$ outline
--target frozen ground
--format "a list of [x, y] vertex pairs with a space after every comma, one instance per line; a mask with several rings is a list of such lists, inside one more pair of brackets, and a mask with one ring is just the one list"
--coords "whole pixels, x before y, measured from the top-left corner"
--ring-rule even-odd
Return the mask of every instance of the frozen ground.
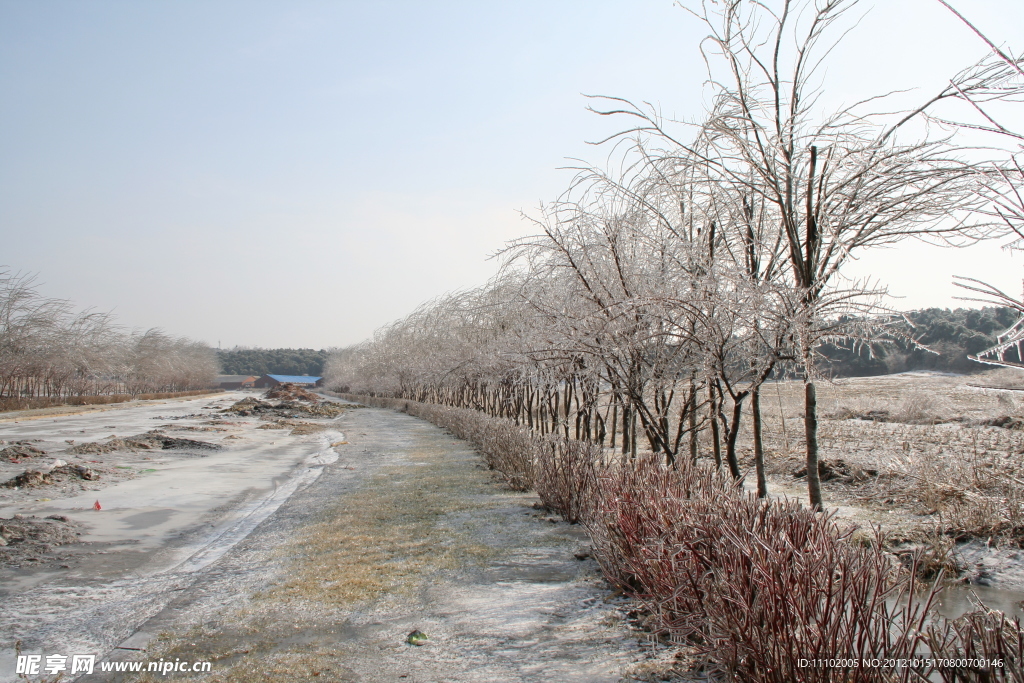
[[[276, 509], [293, 492], [316, 478], [324, 465], [338, 458], [329, 445], [344, 438], [335, 428], [300, 437], [287, 436], [287, 431], [257, 429], [258, 420], [222, 416], [218, 411], [241, 397], [239, 393], [219, 397], [138, 404], [106, 411], [30, 419], [8, 414], [0, 425], [0, 437], [6, 441], [27, 441], [48, 453], [24, 462], [2, 464], [4, 476], [60, 458], [72, 464], [86, 463], [101, 475], [96, 481], [18, 489], [0, 489], [0, 518], [63, 516], [85, 527], [80, 542], [0, 567], [0, 643], [0, 681], [14, 680], [14, 643], [20, 639], [24, 652], [63, 653], [105, 653], [132, 634], [138, 624], [161, 609], [175, 592], [187, 587], [197, 572], [218, 559]], [[193, 449], [73, 455], [67, 452], [75, 444], [146, 432], [162, 425], [168, 433], [220, 445], [221, 450]], [[0, 547], [0, 561], [18, 546]]]

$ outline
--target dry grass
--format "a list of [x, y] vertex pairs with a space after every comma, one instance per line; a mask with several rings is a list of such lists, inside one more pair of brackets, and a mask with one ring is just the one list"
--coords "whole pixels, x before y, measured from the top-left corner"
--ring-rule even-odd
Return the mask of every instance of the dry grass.
[[[339, 633], [353, 610], [370, 610], [413, 595], [441, 572], [481, 564], [501, 552], [501, 548], [481, 544], [469, 533], [452, 533], [452, 519], [470, 518], [488, 506], [505, 504], [495, 496], [491, 475], [469, 465], [454, 468], [443, 452], [425, 451], [413, 455], [417, 466], [388, 467], [366, 480], [359, 488], [347, 492], [277, 550], [285, 579], [254, 594], [244, 605], [220, 619], [231, 628], [201, 626], [177, 636], [164, 635], [161, 643], [147, 654], [148, 659], [201, 659], [213, 661], [213, 672], [199, 678], [208, 683], [249, 683], [253, 681], [348, 680], [339, 651]], [[146, 674], [132, 680], [141, 683], [163, 681], [162, 677]], [[178, 679], [196, 680], [183, 674]]]
[[[1014, 427], [1021, 408], [1016, 393], [975, 387], [970, 385], [1006, 385], [1010, 380], [1003, 372], [967, 377], [905, 375], [848, 380], [821, 388], [819, 438], [822, 459], [873, 474], [856, 482], [834, 480], [824, 482], [826, 501], [925, 517], [915, 523], [960, 539], [975, 537], [1017, 545], [1024, 544], [1024, 431], [985, 425], [992, 422]], [[768, 387], [763, 403], [768, 466], [776, 486], [803, 483], [792, 475], [803, 466], [801, 384], [781, 383]]]
[[405, 412], [447, 429], [458, 437], [468, 441], [481, 451], [489, 468], [501, 474], [510, 488], [517, 491], [536, 490], [544, 506], [572, 524], [581, 522], [589, 505], [596, 474], [594, 462], [616, 459], [616, 454], [595, 444], [563, 438], [553, 434], [543, 436], [523, 425], [517, 425], [506, 419], [492, 417], [474, 410], [414, 402], [406, 400], [349, 395], [345, 398]]
[[486, 504], [471, 495], [484, 493], [487, 480], [472, 468], [442, 471], [434, 461], [429, 467], [395, 469], [378, 474], [358, 490], [344, 496], [323, 520], [308, 527], [281, 551], [283, 555], [294, 558], [294, 568], [287, 582], [264, 593], [261, 598], [269, 601], [307, 599], [347, 605], [375, 598], [385, 593], [411, 591], [427, 575], [443, 569], [452, 569], [468, 559], [479, 560], [494, 552], [491, 548], [463, 542], [460, 538], [444, 534], [438, 525], [446, 516], [477, 509]]
[[508, 420], [495, 418], [474, 410], [396, 399], [346, 394], [339, 394], [343, 398], [381, 407], [398, 410], [428, 421], [449, 431], [457, 437], [468, 441], [481, 451], [489, 468], [500, 474], [513, 491], [530, 491], [535, 485], [535, 464], [542, 451], [548, 447], [548, 440], [524, 426], [514, 424]]
[[126, 402], [133, 400], [155, 400], [223, 393], [220, 389], [210, 389], [175, 392], [170, 392], [139, 394], [134, 396], [127, 394], [116, 394], [91, 396], [46, 397], [38, 398], [0, 398], [0, 412], [18, 411], [68, 405], [102, 405]]

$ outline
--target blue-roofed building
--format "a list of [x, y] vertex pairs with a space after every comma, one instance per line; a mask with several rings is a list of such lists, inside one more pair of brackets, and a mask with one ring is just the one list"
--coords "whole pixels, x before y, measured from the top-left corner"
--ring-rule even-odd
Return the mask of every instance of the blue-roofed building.
[[306, 376], [282, 375], [268, 374], [260, 377], [255, 384], [255, 388], [269, 388], [278, 386], [286, 383], [309, 386], [322, 386], [322, 377], [314, 376]]

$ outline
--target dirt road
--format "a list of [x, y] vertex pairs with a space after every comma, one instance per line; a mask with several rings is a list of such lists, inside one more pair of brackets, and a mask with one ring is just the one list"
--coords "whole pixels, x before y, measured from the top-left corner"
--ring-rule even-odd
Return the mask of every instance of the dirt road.
[[[97, 652], [104, 662], [210, 661], [212, 670], [203, 681], [615, 681], [656, 664], [637, 640], [599, 580], [593, 559], [582, 558], [588, 546], [582, 532], [532, 508], [534, 495], [510, 493], [495, 484], [474, 451], [437, 428], [404, 414], [361, 408], [340, 416], [326, 432], [296, 438], [244, 427], [227, 453], [194, 460], [198, 462], [244, 455], [253, 446], [253, 457], [278, 451], [277, 468], [255, 468], [247, 490], [208, 496], [210, 505], [188, 523], [149, 538], [142, 548], [114, 548], [110, 555], [86, 554], [71, 575], [36, 576], [7, 591], [0, 625], [4, 638], [22, 638], [25, 652]], [[80, 680], [183, 680], [187, 675], [96, 674]], [[202, 469], [195, 482], [233, 468], [228, 460]], [[5, 648], [1, 680], [12, 680], [13, 653]], [[415, 629], [427, 635], [420, 645], [409, 644], [406, 636]], [[247, 478], [235, 465], [230, 478]]]

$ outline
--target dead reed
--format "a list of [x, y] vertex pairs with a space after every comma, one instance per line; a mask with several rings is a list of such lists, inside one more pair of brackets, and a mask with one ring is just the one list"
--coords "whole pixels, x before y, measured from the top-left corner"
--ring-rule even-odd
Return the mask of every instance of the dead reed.
[[953, 620], [946, 620], [930, 626], [925, 633], [925, 641], [929, 651], [948, 660], [949, 665], [937, 668], [934, 674], [944, 683], [959, 683], [963, 681], [1004, 681], [1008, 683], [1024, 683], [1024, 633], [1018, 620], [1009, 620], [1003, 612], [979, 610]]
[[592, 514], [591, 509], [595, 500], [595, 490], [598, 484], [597, 477], [604, 464], [602, 460], [603, 449], [597, 444], [554, 437], [549, 437], [537, 460], [535, 488], [544, 505], [557, 513], [566, 521], [572, 524], [583, 522]]
[[[819, 514], [795, 502], [766, 502], [743, 492], [713, 469], [686, 465], [673, 471], [654, 459], [639, 459], [602, 476], [596, 515], [585, 523], [599, 550], [598, 558], [608, 579], [642, 602], [651, 615], [648, 626], [664, 636], [699, 644], [710, 668], [726, 679], [745, 681], [854, 681], [887, 680], [858, 664], [865, 659], [911, 656], [919, 644], [917, 632], [924, 628], [930, 593], [921, 601], [915, 598], [913, 576], [882, 551], [881, 540], [866, 547], [847, 543], [851, 530], [840, 530], [830, 515]], [[847, 667], [808, 668], [800, 662], [838, 659], [850, 659]]]

